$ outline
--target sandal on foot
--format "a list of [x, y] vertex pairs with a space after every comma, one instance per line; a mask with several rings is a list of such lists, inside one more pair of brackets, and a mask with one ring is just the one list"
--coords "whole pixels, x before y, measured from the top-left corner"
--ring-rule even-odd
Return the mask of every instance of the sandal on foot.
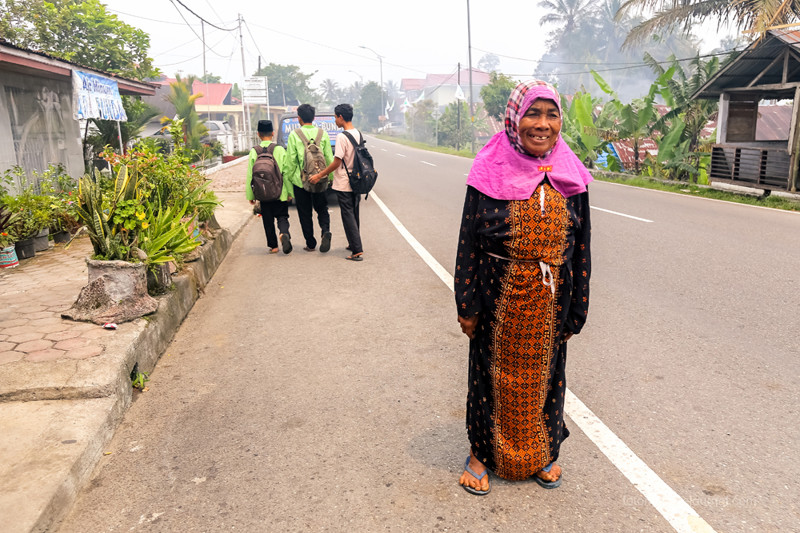
[[[544, 488], [549, 489], [554, 489], [560, 486], [562, 482], [563, 470], [561, 475], [554, 481], [548, 481], [543, 479], [535, 474], [534, 478], [537, 483]], [[552, 467], [555, 463], [552, 463], [546, 467], [541, 470], [549, 473]]]
[[[470, 459], [469, 455], [466, 459], [464, 469], [465, 471], [474, 477], [480, 482], [484, 477], [488, 475], [488, 469], [484, 470], [484, 472], [479, 476], [469, 465]], [[491, 486], [485, 490], [476, 489], [468, 485], [460, 485], [469, 493], [475, 495], [481, 496], [486, 495], [491, 491]]]
[[330, 249], [332, 236], [331, 232], [325, 232], [322, 236], [320, 247], [320, 253], [327, 253]]
[[315, 251], [316, 248], [315, 247], [311, 247], [305, 246], [303, 249], [304, 251], [311, 252]]
[[274, 254], [278, 253], [279, 249], [277, 248], [270, 248], [269, 251], [270, 254]]
[[362, 253], [354, 254], [344, 257], [348, 260], [355, 261], [363, 261]]
[[289, 234], [280, 234], [280, 240], [282, 248], [284, 254], [289, 254], [292, 250], [292, 246]]

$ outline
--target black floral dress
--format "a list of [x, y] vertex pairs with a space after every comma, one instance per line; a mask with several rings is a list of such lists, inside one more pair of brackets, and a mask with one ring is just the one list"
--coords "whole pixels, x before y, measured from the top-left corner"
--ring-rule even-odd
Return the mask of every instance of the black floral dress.
[[561, 442], [570, 435], [564, 423], [566, 343], [561, 341], [567, 332], [579, 333], [585, 321], [588, 308], [590, 271], [590, 224], [588, 192], [565, 198], [545, 180], [528, 200], [510, 201], [493, 199], [471, 187], [467, 191], [460, 233], [455, 276], [455, 293], [459, 316], [466, 318], [479, 315], [475, 338], [470, 341], [467, 410], [467, 430], [473, 453], [488, 468], [504, 479], [518, 480], [528, 478], [557, 459]]

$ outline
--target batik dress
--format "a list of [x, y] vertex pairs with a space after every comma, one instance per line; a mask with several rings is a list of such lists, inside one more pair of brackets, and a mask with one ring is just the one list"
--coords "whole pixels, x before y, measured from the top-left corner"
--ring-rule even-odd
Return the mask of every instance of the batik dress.
[[558, 458], [560, 445], [569, 434], [564, 422], [566, 343], [561, 341], [566, 332], [578, 333], [584, 324], [588, 308], [590, 267], [590, 226], [588, 192], [565, 198], [545, 179], [528, 200], [499, 200], [491, 198], [472, 187], [468, 187], [462, 220], [455, 273], [455, 293], [459, 316], [466, 318], [478, 315], [475, 337], [470, 341], [467, 410], [467, 430], [473, 454], [488, 468], [503, 478], [515, 480], [527, 479]]

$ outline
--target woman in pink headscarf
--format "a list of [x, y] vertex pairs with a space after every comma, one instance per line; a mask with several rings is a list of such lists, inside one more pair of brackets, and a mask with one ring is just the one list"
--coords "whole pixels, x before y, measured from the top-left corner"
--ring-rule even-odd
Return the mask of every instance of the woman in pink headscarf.
[[532, 479], [547, 489], [561, 484], [561, 469], [556, 463], [561, 443], [569, 434], [564, 422], [566, 341], [582, 329], [588, 310], [590, 267], [590, 224], [587, 185], [593, 178], [560, 136], [562, 120], [559, 94], [546, 82], [536, 81], [518, 84], [508, 101], [504, 131], [497, 133], [477, 155], [469, 175], [456, 263], [455, 290], [459, 324], [470, 340], [467, 427], [471, 446], [460, 482], [467, 492], [480, 495], [490, 492], [488, 470], [507, 480]]

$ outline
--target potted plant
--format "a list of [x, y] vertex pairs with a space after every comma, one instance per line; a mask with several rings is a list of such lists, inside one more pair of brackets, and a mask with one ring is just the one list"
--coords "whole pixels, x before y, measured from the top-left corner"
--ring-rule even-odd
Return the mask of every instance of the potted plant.
[[83, 232], [88, 233], [93, 249], [93, 255], [87, 260], [89, 284], [83, 288], [74, 305], [61, 316], [77, 320], [85, 320], [100, 324], [107, 322], [124, 322], [154, 312], [159, 304], [147, 293], [146, 265], [141, 259], [138, 248], [138, 232], [145, 217], [141, 204], [140, 179], [129, 173], [126, 165], [121, 165], [115, 179], [105, 191], [100, 178], [87, 175], [80, 180], [76, 212], [79, 221], [84, 224], [73, 239]]
[[14, 242], [15, 239], [12, 232], [12, 225], [17, 215], [0, 206], [0, 268], [12, 268], [18, 266], [18, 257], [16, 253]]

